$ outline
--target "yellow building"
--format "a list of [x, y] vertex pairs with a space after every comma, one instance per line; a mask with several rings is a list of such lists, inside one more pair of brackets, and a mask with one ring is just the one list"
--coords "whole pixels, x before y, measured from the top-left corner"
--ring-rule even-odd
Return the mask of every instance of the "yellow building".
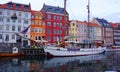
[[70, 36], [69, 40], [72, 41], [77, 41], [78, 31], [77, 22], [73, 20], [74, 21], [70, 21], [69, 32], [69, 36]]

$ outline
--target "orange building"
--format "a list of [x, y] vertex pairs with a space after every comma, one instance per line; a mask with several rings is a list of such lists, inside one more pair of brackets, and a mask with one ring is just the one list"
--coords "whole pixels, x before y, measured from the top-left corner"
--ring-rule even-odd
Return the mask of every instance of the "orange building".
[[31, 39], [37, 42], [40, 42], [41, 41], [44, 36], [45, 38], [45, 22], [43, 20], [43, 16], [41, 12], [39, 11], [34, 11], [32, 10], [31, 24], [31, 34], [30, 32]]

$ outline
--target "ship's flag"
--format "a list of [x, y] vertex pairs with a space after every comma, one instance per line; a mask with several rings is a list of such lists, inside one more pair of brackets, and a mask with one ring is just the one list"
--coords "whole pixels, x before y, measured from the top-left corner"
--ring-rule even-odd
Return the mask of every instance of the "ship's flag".
[[22, 31], [19, 33], [25, 34], [26, 34], [26, 33], [30, 27], [30, 25]]
[[60, 36], [57, 37], [57, 43], [59, 47], [60, 44]]

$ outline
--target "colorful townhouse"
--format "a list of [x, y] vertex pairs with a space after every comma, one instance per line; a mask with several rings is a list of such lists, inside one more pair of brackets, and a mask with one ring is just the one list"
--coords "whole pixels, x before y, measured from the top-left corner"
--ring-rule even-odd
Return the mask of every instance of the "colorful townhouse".
[[96, 23], [89, 22], [90, 34], [90, 38], [92, 42], [97, 43], [102, 43], [102, 29], [100, 25]]
[[85, 21], [83, 22], [84, 21], [73, 20], [71, 22], [70, 20], [69, 31], [69, 36], [70, 36], [69, 40], [72, 41], [80, 43], [80, 46], [83, 46], [85, 42], [86, 43], [90, 43], [92, 47], [93, 45], [94, 47], [94, 44], [98, 43], [102, 43], [102, 29], [100, 25], [96, 23], [89, 22], [89, 23]]
[[69, 36], [68, 34], [69, 38], [69, 41], [76, 41], [77, 42], [78, 41], [77, 36], [79, 35], [78, 32], [77, 24], [78, 24], [76, 20], [72, 20], [71, 22], [70, 20], [69, 29]]
[[[31, 6], [30, 4], [26, 5], [28, 4], [23, 4], [11, 2], [7, 2], [9, 3], [1, 4], [0, 5], [0, 43], [1, 43], [3, 42], [11, 45], [11, 43], [17, 43], [22, 41], [24, 44], [25, 45], [29, 45], [30, 43], [30, 41], [26, 39], [21, 38], [21, 37], [16, 35], [15, 33], [19, 33], [23, 30], [29, 26], [30, 26], [31, 22]], [[21, 34], [19, 35], [23, 36], [27, 38], [30, 38], [30, 29], [28, 29], [28, 30], [25, 34]]]
[[31, 22], [31, 28], [30, 32], [31, 30], [30, 34], [31, 40], [33, 40], [37, 42], [41, 42], [42, 40], [45, 36], [45, 22], [43, 20], [43, 14], [39, 11], [32, 10], [31, 13], [32, 13]]
[[69, 14], [67, 13], [68, 12], [63, 9], [65, 8], [62, 8], [58, 6], [58, 7], [47, 5], [44, 4], [42, 9], [41, 10], [42, 13], [44, 17], [43, 18], [45, 22], [45, 29], [46, 41], [47, 39], [48, 43], [52, 43], [53, 44], [57, 42], [57, 38], [58, 36], [60, 41], [64, 41], [64, 37], [68, 35], [68, 30], [69, 18]]
[[120, 46], [120, 23], [114, 23], [110, 22], [111, 26], [112, 24], [113, 30], [113, 45], [118, 46]]
[[86, 22], [84, 22], [76, 20], [72, 20], [70, 21], [69, 30], [69, 36], [70, 36], [69, 40], [71, 41], [75, 41], [81, 43], [83, 43], [87, 38], [87, 26]]
[[92, 21], [94, 23], [96, 23], [100, 25], [102, 29], [101, 33], [102, 31], [101, 35], [102, 33], [102, 40], [106, 46], [113, 44], [113, 29], [111, 25], [107, 20], [98, 18], [93, 18]]

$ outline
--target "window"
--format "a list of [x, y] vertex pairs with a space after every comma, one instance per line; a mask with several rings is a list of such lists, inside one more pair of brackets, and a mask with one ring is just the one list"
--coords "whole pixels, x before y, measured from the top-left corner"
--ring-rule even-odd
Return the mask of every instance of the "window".
[[45, 33], [45, 29], [42, 29], [42, 33]]
[[59, 16], [57, 16], [57, 20], [59, 20]]
[[60, 27], [62, 27], [62, 23], [60, 23]]
[[31, 28], [31, 32], [34, 32], [34, 28]]
[[18, 16], [21, 17], [22, 16], [22, 12], [19, 12]]
[[74, 26], [75, 26], [74, 22], [73, 25]]
[[57, 23], [58, 28], [59, 27], [59, 23]]
[[21, 5], [19, 4], [15, 6], [17, 7], [15, 8], [20, 9], [21, 7]]
[[15, 26], [12, 26], [12, 31], [15, 31]]
[[60, 20], [62, 20], [62, 16], [60, 16]]
[[57, 26], [55, 21], [54, 23], [54, 27], [56, 27]]
[[3, 13], [1, 9], [0, 11], [0, 15], [4, 14]]
[[54, 16], [54, 20], [58, 19], [57, 18], [57, 16]]
[[28, 24], [28, 20], [24, 20], [24, 24]]
[[12, 8], [14, 6], [12, 4], [8, 4], [8, 8]]
[[36, 16], [37, 19], [40, 17]]
[[5, 41], [9, 41], [9, 36], [10, 35], [6, 34]]
[[39, 36], [38, 39], [41, 40], [41, 36]]
[[31, 24], [34, 24], [34, 20], [33, 21], [32, 19]]
[[47, 15], [47, 19], [51, 19], [51, 15]]
[[51, 22], [47, 22], [47, 26], [51, 26]]
[[12, 18], [12, 22], [15, 23], [17, 21], [13, 19]]
[[37, 36], [35, 36], [35, 40], [37, 40]]
[[28, 13], [25, 13], [25, 17], [28, 17]]
[[15, 39], [15, 35], [12, 35], [12, 39]]
[[57, 30], [55, 28], [54, 30], [54, 34], [57, 34]]
[[10, 22], [10, 18], [8, 18], [7, 17], [6, 22]]
[[21, 19], [18, 19], [18, 23], [21, 23]]
[[49, 34], [51, 34], [51, 29], [48, 29], [47, 32]]
[[21, 31], [21, 26], [18, 26], [18, 31]]
[[37, 28], [35, 28], [34, 32], [37, 32]]
[[8, 9], [7, 13], [8, 17], [10, 15], [10, 11]]
[[62, 30], [60, 30], [60, 34], [62, 34]]
[[26, 4], [24, 7], [25, 10], [28, 10], [29, 8], [28, 4], [27, 6]]
[[9, 30], [10, 26], [11, 25], [6, 25], [6, 30]]
[[3, 18], [0, 18], [0, 22], [3, 22]]
[[39, 23], [39, 21], [35, 21], [35, 24], [38, 25]]
[[26, 39], [28, 36], [29, 35], [25, 35]]
[[2, 34], [0, 34], [0, 39], [2, 39]]
[[2, 30], [3, 26], [1, 24], [0, 26], [0, 30]]
[[47, 38], [48, 41], [51, 41], [51, 37], [49, 35]]
[[53, 38], [55, 42], [57, 40], [58, 39], [54, 36]]
[[34, 18], [34, 15], [32, 15], [32, 18]]

